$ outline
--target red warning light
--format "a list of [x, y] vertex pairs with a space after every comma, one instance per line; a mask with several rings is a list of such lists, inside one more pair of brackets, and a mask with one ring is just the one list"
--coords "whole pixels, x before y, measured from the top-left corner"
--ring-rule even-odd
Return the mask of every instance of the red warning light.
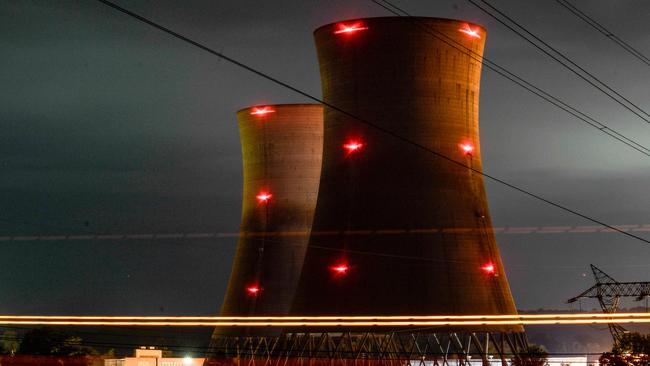
[[247, 293], [251, 296], [257, 296], [259, 293], [261, 289], [256, 285], [253, 285], [246, 288]]
[[361, 22], [356, 22], [358, 23], [350, 24], [345, 24], [341, 23], [337, 24], [337, 30], [333, 33], [336, 34], [347, 34], [356, 32], [366, 30], [369, 28], [366, 26]]
[[495, 275], [496, 273], [496, 269], [493, 263], [491, 262], [488, 263], [481, 267], [481, 270], [483, 270], [483, 272], [489, 275]]
[[270, 107], [266, 106], [263, 107], [255, 107], [253, 108], [251, 113], [249, 114], [254, 115], [263, 116], [270, 113], [274, 113], [276, 111]]
[[338, 264], [331, 267], [329, 268], [337, 275], [345, 275], [349, 271], [349, 267], [347, 264], [343, 263], [342, 264]]
[[464, 143], [459, 145], [460, 149], [467, 155], [471, 155], [473, 153], [474, 149], [473, 145], [470, 143]]
[[257, 200], [261, 203], [265, 203], [267, 202], [271, 199], [272, 195], [270, 193], [266, 192], [261, 192], [256, 196]]
[[347, 152], [349, 154], [357, 151], [361, 149], [364, 145], [364, 144], [359, 141], [355, 140], [351, 140], [349, 141], [343, 145], [343, 147]]
[[471, 37], [479, 39], [481, 38], [480, 34], [478, 32], [478, 27], [477, 29], [473, 29], [468, 25], [470, 24], [465, 24], [464, 27], [459, 29], [459, 31], [468, 35]]

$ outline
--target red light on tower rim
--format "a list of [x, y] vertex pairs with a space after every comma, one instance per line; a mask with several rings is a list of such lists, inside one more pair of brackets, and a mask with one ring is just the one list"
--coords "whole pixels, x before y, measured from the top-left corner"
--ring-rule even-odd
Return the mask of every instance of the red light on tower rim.
[[251, 115], [263, 116], [270, 113], [274, 113], [275, 111], [274, 109], [268, 106], [263, 106], [265, 107], [254, 107], [252, 110]]
[[271, 198], [272, 196], [273, 195], [267, 192], [260, 192], [256, 197], [259, 202], [261, 203], [265, 203], [269, 201]]
[[340, 263], [330, 267], [330, 270], [336, 274], [337, 275], [343, 275], [347, 274], [350, 268], [348, 264], [344, 263]]
[[350, 140], [343, 145], [343, 147], [347, 152], [348, 154], [351, 153], [355, 152], [361, 149], [364, 145], [362, 142], [355, 140]]
[[361, 22], [357, 22], [350, 25], [339, 23], [337, 25], [337, 30], [333, 33], [336, 34], [348, 34], [360, 31], [366, 30], [369, 28], [366, 26]]
[[251, 296], [257, 296], [261, 290], [259, 286], [255, 285], [251, 285], [246, 288], [247, 293]]
[[470, 143], [466, 142], [459, 145], [460, 149], [467, 155], [471, 155], [472, 154], [474, 150], [474, 146]]
[[496, 270], [495, 265], [491, 262], [489, 262], [481, 267], [481, 270], [485, 273], [489, 275], [496, 275]]
[[478, 28], [476, 29], [472, 29], [469, 24], [465, 24], [464, 27], [459, 29], [459, 31], [468, 35], [471, 37], [479, 39], [481, 38], [480, 34], [478, 32]]

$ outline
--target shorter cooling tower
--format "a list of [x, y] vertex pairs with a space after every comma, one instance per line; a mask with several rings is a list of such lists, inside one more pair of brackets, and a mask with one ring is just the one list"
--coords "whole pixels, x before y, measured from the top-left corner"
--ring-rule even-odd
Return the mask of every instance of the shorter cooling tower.
[[[237, 113], [243, 157], [243, 181], [242, 214], [240, 235], [231, 275], [221, 313], [225, 316], [276, 315], [288, 315], [301, 269], [312, 222], [318, 190], [321, 167], [323, 128], [323, 112], [321, 104], [284, 104], [245, 108]], [[216, 333], [249, 333], [257, 330], [239, 329], [217, 329]]]

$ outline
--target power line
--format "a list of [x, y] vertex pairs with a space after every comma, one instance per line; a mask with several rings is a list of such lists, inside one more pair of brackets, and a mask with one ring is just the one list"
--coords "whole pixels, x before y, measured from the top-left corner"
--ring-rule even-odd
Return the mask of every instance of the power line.
[[650, 58], [646, 57], [643, 53], [636, 49], [609, 30], [596, 20], [590, 17], [567, 0], [556, 0], [556, 2], [567, 9], [579, 18], [618, 45], [639, 60], [649, 66], [650, 66]]
[[486, 58], [441, 32], [438, 31], [421, 22], [405, 10], [386, 0], [370, 0], [375, 4], [398, 16], [404, 16], [410, 18], [414, 23], [419, 25], [425, 32], [453, 48], [462, 52], [466, 52], [471, 58], [510, 81], [516, 84], [549, 103], [566, 112], [590, 126], [645, 155], [650, 157], [650, 149], [638, 142], [629, 138], [590, 116], [540, 88], [522, 78], [505, 68]]
[[[545, 49], [501, 19], [480, 5], [474, 0], [466, 0], [476, 7], [512, 31], [532, 45], [547, 55], [573, 73], [634, 114], [645, 122], [650, 124], [650, 114], [611, 87], [549, 44], [494, 6], [490, 4], [487, 0], [479, 0], [483, 3], [503, 17], [537, 41], [553, 52], [552, 53]], [[570, 64], [570, 66], [558, 58], [558, 56]]]
[[[485, 229], [473, 227], [428, 227], [399, 229], [393, 227], [385, 229], [357, 230], [351, 231], [347, 230], [291, 231], [235, 231], [171, 232], [109, 233], [98, 234], [90, 233], [85, 234], [73, 233], [66, 233], [50, 235], [34, 234], [6, 235], [0, 237], [0, 242], [66, 241], [96, 241], [159, 240], [194, 239], [226, 239], [244, 237], [295, 237], [308, 236], [313, 237], [352, 234], [363, 236], [374, 236], [406, 234], [415, 235], [467, 233], [482, 233]], [[496, 234], [527, 235], [532, 234], [580, 234], [609, 233], [613, 231], [605, 227], [592, 225], [588, 226], [521, 226], [491, 227], [486, 229]], [[626, 224], [622, 225], [613, 225], [622, 230], [636, 232], [650, 232], [650, 224]], [[35, 227], [39, 224], [31, 224]]]
[[200, 43], [182, 35], [170, 29], [115, 4], [107, 0], [97, 0], [97, 1], [133, 18], [197, 47], [211, 54], [221, 58], [235, 65], [251, 72], [261, 77], [297, 93], [307, 98], [322, 104], [378, 131], [444, 160], [448, 162], [467, 169], [473, 172], [528, 196], [564, 211], [592, 222], [609, 228], [629, 237], [636, 239], [650, 245], [650, 240], [627, 232], [594, 218], [563, 205], [545, 198], [539, 195], [510, 183], [504, 180], [483, 172], [456, 160], [450, 157], [400, 135], [384, 127], [375, 124], [354, 115], [293, 86], [254, 68]]

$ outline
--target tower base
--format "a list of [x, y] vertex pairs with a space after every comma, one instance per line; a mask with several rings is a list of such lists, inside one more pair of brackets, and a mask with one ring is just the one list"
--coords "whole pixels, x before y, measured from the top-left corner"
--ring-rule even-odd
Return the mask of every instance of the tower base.
[[214, 339], [205, 366], [224, 366], [228, 365], [243, 366], [344, 366], [395, 366], [399, 365], [416, 366], [506, 366], [524, 354], [528, 346], [527, 339], [524, 332], [431, 332], [394, 331], [390, 332], [334, 332], [312, 333], [289, 333], [274, 337], [221, 337]]

